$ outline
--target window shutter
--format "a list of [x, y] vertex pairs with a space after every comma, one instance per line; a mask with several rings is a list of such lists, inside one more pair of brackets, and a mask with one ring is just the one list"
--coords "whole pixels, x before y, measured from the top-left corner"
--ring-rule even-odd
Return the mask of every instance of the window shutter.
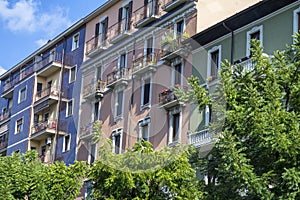
[[103, 31], [103, 37], [105, 41], [107, 39], [108, 25], [108, 17], [106, 17], [104, 21], [104, 22], [103, 26], [104, 24]]
[[123, 7], [119, 8], [119, 11], [118, 22], [121, 22], [122, 20], [122, 15]]
[[99, 24], [98, 22], [95, 26], [95, 35], [96, 37], [99, 33], [100, 22]]

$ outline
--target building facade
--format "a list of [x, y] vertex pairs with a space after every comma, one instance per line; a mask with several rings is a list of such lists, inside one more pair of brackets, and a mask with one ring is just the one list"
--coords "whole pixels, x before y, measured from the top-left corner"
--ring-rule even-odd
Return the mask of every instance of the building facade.
[[[193, 64], [193, 74], [199, 77], [201, 84], [207, 88], [210, 94], [214, 94], [218, 80], [219, 72], [221, 68], [221, 63], [227, 60], [234, 65], [242, 65], [245, 70], [249, 70], [253, 65], [250, 50], [251, 45], [250, 43], [251, 39], [255, 39], [259, 40], [264, 49], [265, 56], [270, 56], [274, 51], [285, 49], [286, 45], [293, 43], [292, 35], [299, 30], [300, 1], [288, 0], [283, 1], [267, 0], [258, 3], [204, 30], [192, 37], [197, 42], [197, 46], [192, 44]], [[190, 137], [190, 142], [200, 149], [200, 151], [207, 153], [211, 148], [217, 135], [207, 129], [214, 117], [214, 109], [208, 106], [200, 113], [196, 110], [191, 110], [190, 128], [192, 131]]]
[[80, 21], [55, 38], [42, 47], [15, 66], [0, 76], [1, 82], [1, 98], [0, 105], [1, 109], [0, 122], [0, 127], [1, 146], [3, 155], [10, 155], [14, 152], [18, 152], [23, 153], [29, 150], [37, 150], [41, 162], [52, 162], [55, 160], [61, 160], [68, 164], [73, 163], [76, 157], [77, 123], [79, 106], [80, 86], [81, 79], [80, 72], [80, 67], [83, 61], [85, 30], [84, 22]]

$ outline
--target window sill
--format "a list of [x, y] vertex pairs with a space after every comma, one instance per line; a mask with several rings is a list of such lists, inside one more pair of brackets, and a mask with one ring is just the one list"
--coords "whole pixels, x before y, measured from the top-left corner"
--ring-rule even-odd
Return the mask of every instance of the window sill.
[[151, 104], [149, 103], [145, 105], [141, 105], [140, 109], [141, 113], [143, 110], [150, 109], [151, 108]]
[[118, 123], [118, 121], [123, 119], [123, 115], [118, 115], [120, 116], [115, 116], [114, 119], [115, 124], [117, 121]]

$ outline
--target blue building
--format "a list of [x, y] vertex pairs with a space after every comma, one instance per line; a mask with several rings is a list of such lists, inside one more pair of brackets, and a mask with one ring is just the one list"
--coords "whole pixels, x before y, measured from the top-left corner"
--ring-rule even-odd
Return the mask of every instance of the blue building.
[[10, 155], [14, 152], [18, 152], [23, 153], [29, 150], [36, 150], [42, 162], [52, 162], [55, 160], [60, 160], [64, 161], [68, 164], [73, 163], [76, 157], [77, 130], [81, 76], [80, 67], [83, 61], [85, 34], [85, 24], [82, 19], [52, 40], [26, 58], [1, 76], [0, 121], [0, 153], [3, 155]]

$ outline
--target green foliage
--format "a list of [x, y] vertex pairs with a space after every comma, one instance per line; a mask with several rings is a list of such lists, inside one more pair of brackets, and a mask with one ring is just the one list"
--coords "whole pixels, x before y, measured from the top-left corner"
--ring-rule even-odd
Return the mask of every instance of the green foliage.
[[198, 199], [202, 197], [203, 193], [199, 190], [200, 184], [196, 177], [195, 171], [191, 166], [189, 162], [189, 151], [184, 148], [166, 148], [159, 151], [153, 150], [151, 143], [144, 141], [140, 143], [136, 143], [133, 148], [120, 155], [112, 153], [106, 144], [102, 145], [99, 152], [100, 158], [94, 163], [89, 172], [89, 178], [93, 183], [92, 198], [97, 199], [133, 199], [137, 200], [142, 199]]
[[[231, 65], [227, 60], [223, 64], [221, 70], [221, 78], [220, 82], [224, 93], [221, 97], [226, 99], [226, 108], [223, 123], [219, 133], [219, 139], [210, 155], [198, 161], [198, 167], [202, 174], [207, 174], [209, 179], [206, 189], [206, 199], [283, 199], [300, 199], [300, 133], [299, 129], [300, 93], [300, 37], [298, 33], [292, 46], [287, 46], [286, 50], [281, 52], [277, 51], [270, 57], [263, 55], [263, 50], [258, 41], [252, 41], [252, 68], [247, 70], [241, 65]], [[203, 91], [197, 92], [199, 96], [195, 96], [201, 108], [208, 102]]]
[[68, 199], [72, 200], [76, 198], [82, 185], [81, 181], [85, 174], [85, 163], [77, 162], [75, 164], [68, 166], [61, 162], [56, 162], [53, 164], [45, 165], [38, 161], [37, 153], [34, 151], [29, 151], [22, 155], [14, 153], [12, 156], [0, 157], [0, 199], [6, 200], [9, 199], [36, 199], [40, 200], [47, 199], [63, 200]]

